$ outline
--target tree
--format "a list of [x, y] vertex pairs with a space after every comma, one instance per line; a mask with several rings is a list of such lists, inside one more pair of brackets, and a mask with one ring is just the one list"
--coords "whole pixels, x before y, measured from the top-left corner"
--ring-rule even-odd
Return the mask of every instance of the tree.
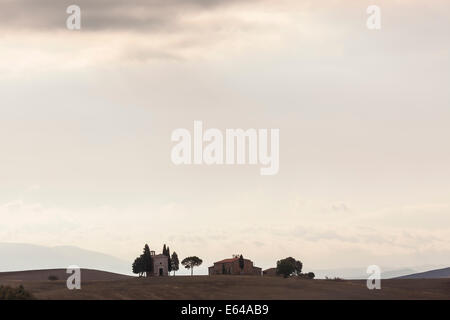
[[142, 263], [142, 259], [141, 257], [137, 257], [133, 263], [132, 266], [132, 272], [136, 274], [140, 274], [139, 275], [140, 278], [143, 272]]
[[187, 269], [191, 269], [191, 277], [193, 274], [193, 268], [201, 265], [203, 261], [201, 259], [196, 256], [192, 256], [184, 258], [181, 263]]
[[163, 245], [162, 254], [168, 257], [168, 272], [170, 273], [172, 271], [172, 267], [171, 260], [170, 250], [169, 246], [166, 246], [166, 244]]
[[291, 257], [290, 257], [277, 261], [277, 263], [276, 274], [282, 275], [286, 278], [292, 275], [297, 275], [297, 276], [301, 274], [302, 266], [303, 266], [301, 262]]
[[174, 274], [175, 276], [175, 272], [179, 270], [179, 262], [178, 257], [176, 252], [173, 252], [172, 256], [170, 260], [171, 264], [171, 270], [174, 271]]
[[295, 262], [295, 273], [297, 276], [301, 274], [302, 269], [303, 265], [301, 261], [297, 260]]
[[146, 273], [145, 267], [146, 269], [145, 262], [145, 256], [146, 255], [142, 254], [140, 256], [136, 258], [132, 265], [132, 269], [133, 273], [140, 275], [138, 276], [141, 277]]
[[146, 277], [150, 276], [153, 272], [153, 261], [148, 244], [145, 244], [144, 248], [144, 252], [142, 256], [143, 262], [142, 261], [144, 271], [146, 275]]
[[243, 256], [242, 253], [239, 257], [239, 266], [242, 272], [242, 269], [243, 271], [245, 265]]
[[313, 272], [309, 272], [308, 271], [307, 276], [309, 279], [314, 279], [315, 278], [315, 274]]
[[170, 249], [167, 245], [167, 251], [166, 251], [168, 259], [168, 272], [170, 273], [172, 270], [172, 265], [171, 260]]

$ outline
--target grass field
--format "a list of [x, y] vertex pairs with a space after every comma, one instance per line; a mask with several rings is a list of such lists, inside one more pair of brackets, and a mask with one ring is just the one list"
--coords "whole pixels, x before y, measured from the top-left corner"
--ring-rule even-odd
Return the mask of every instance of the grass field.
[[[95, 270], [82, 270], [82, 285], [81, 290], [67, 290], [65, 280], [67, 275], [63, 269], [56, 270], [42, 270], [4, 273], [0, 273], [0, 284], [15, 286], [22, 285], [38, 299], [220, 299], [255, 299], [259, 300], [270, 299], [450, 299], [450, 279], [404, 279], [382, 280], [382, 290], [368, 290], [364, 280], [312, 280], [292, 278], [285, 279], [276, 277], [234, 276], [186, 276], [151, 278], [137, 278]], [[48, 275], [56, 275], [60, 280], [48, 281]]]

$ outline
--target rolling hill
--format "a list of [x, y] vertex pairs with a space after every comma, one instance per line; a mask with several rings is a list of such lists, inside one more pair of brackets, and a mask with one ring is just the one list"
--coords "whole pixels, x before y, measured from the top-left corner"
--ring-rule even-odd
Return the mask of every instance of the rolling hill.
[[450, 278], [450, 267], [446, 268], [427, 271], [426, 272], [416, 273], [399, 277], [396, 279], [437, 279]]
[[48, 247], [28, 244], [8, 243], [0, 243], [0, 272], [45, 269], [64, 269], [71, 265], [76, 265], [82, 268], [103, 270], [115, 273], [131, 275], [131, 263], [109, 255], [72, 246], [62, 246]]
[[[210, 299], [225, 300], [231, 300], [311, 299], [337, 299], [341, 300], [366, 299], [450, 299], [450, 279], [404, 279], [382, 280], [382, 290], [368, 290], [364, 280], [311, 280], [293, 277], [287, 279], [279, 277], [237, 276], [228, 275], [214, 276], [180, 276], [141, 278], [135, 277], [127, 277], [118, 280], [115, 275], [93, 270], [82, 270], [81, 290], [67, 290], [66, 280], [38, 280], [47, 274], [40, 271], [19, 272], [15, 274], [6, 275], [10, 280], [3, 279], [0, 273], [0, 283], [15, 287], [21, 284], [37, 299], [46, 299], [104, 300], [143, 299], [206, 300]], [[99, 276], [106, 277], [101, 281]], [[55, 274], [55, 269], [49, 271]]]
[[[0, 283], [8, 282], [18, 282], [41, 281], [48, 281], [50, 276], [54, 277], [55, 280], [66, 280], [71, 275], [66, 272], [66, 269], [45, 269], [41, 270], [16, 271], [10, 272], [0, 272]], [[133, 277], [130, 276], [98, 270], [86, 269], [81, 269], [82, 281], [110, 281], [123, 280], [128, 279]]]

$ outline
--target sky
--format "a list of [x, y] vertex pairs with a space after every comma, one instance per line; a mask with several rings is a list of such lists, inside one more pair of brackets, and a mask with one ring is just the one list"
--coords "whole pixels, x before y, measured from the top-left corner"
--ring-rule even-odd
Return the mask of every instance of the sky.
[[[73, 245], [133, 261], [146, 242], [158, 252], [165, 242], [182, 257], [196, 255], [202, 258], [205, 266], [239, 252], [263, 268], [273, 267], [278, 259], [291, 256], [303, 261], [305, 270], [376, 265], [395, 267], [450, 264], [450, 57], [450, 3], [446, 1], [391, 0], [387, 1], [202, 0], [100, 1], [0, 0], [0, 242], [28, 243], [48, 246]], [[171, 132], [179, 127], [193, 130], [194, 120], [201, 120], [206, 128], [280, 129], [280, 167], [277, 175], [261, 176], [257, 165], [174, 165], [171, 160]], [[81, 30], [66, 29], [67, 7], [76, 3], [81, 9]], [[368, 30], [366, 7], [374, 4], [381, 8], [381, 30]]]

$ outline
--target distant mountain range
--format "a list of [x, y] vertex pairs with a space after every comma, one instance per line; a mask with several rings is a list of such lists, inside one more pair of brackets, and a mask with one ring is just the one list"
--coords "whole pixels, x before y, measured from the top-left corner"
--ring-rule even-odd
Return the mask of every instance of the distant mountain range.
[[0, 272], [11, 271], [33, 270], [40, 269], [53, 269], [66, 268], [71, 265], [76, 265], [82, 268], [102, 270], [122, 274], [131, 275], [131, 262], [98, 252], [87, 250], [72, 246], [62, 246], [48, 247], [28, 244], [6, 243], [0, 243]]
[[[131, 262], [117, 258], [113, 256], [72, 246], [61, 246], [49, 247], [29, 244], [7, 243], [0, 243], [0, 272], [48, 269], [64, 269], [71, 265], [76, 265], [81, 268], [101, 270], [116, 273], [128, 275], [132, 275], [131, 268]], [[393, 268], [381, 267], [382, 273], [382, 279], [397, 278], [407, 279], [410, 278], [446, 278], [450, 277], [450, 268], [437, 269], [443, 266], [416, 266], [409, 268]], [[359, 268], [344, 268], [313, 270], [305, 270], [308, 271], [313, 271], [318, 279], [322, 279], [326, 277], [339, 277], [345, 279], [367, 279], [366, 268], [361, 267]], [[196, 274], [207, 274], [206, 268], [204, 273], [199, 269]]]
[[439, 269], [423, 272], [411, 274], [404, 276], [398, 277], [398, 279], [433, 279], [446, 278], [450, 278], [450, 267], [447, 268]]
[[[365, 273], [366, 269], [367, 268], [362, 267], [358, 268], [351, 268], [323, 269], [314, 271], [316, 278], [321, 279], [328, 277], [332, 278], [337, 277], [345, 279], [366, 279], [369, 275]], [[381, 275], [382, 279], [386, 279], [393, 278], [417, 272], [417, 270], [411, 268], [393, 269], [388, 269], [381, 267], [382, 272]]]
[[[448, 270], [450, 268], [446, 268], [437, 270], [437, 269], [443, 266], [416, 266], [409, 268], [390, 268], [381, 266], [381, 279], [405, 278], [411, 276], [430, 273], [432, 277], [436, 276], [437, 278], [438, 273], [433, 274], [434, 271], [444, 270]], [[321, 279], [328, 277], [332, 278], [337, 277], [345, 279], [367, 279], [369, 275], [365, 273], [366, 269], [367, 268], [362, 267], [358, 268], [346, 268], [326, 269], [312, 270], [315, 274], [316, 278]]]

